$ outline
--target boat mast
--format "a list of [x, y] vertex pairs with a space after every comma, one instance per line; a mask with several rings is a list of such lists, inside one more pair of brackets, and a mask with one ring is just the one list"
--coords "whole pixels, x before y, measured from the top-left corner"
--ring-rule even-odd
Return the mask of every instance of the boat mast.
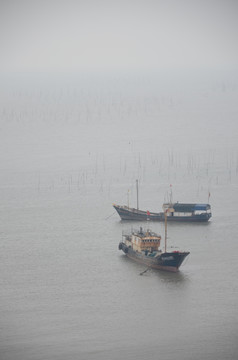
[[167, 208], [164, 213], [165, 221], [165, 253], [167, 250]]
[[139, 209], [139, 205], [138, 194], [138, 180], [137, 178], [136, 183], [137, 197], [137, 211]]
[[172, 184], [170, 184], [170, 206], [172, 204], [173, 200], [172, 188]]

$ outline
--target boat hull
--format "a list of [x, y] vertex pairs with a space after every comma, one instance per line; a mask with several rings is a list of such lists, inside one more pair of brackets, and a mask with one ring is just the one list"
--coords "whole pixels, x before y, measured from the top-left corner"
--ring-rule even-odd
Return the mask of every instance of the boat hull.
[[189, 254], [189, 252], [167, 252], [157, 256], [152, 256], [152, 254], [146, 255], [143, 253], [134, 251], [131, 247], [127, 247], [122, 241], [120, 244], [119, 242], [119, 250], [121, 250], [125, 253], [127, 257], [135, 261], [143, 264], [149, 267], [159, 270], [161, 270], [173, 272], [178, 272], [180, 267], [184, 260]]
[[[165, 217], [163, 212], [159, 213], [156, 213], [139, 210], [132, 208], [124, 207], [126, 206], [113, 205], [113, 206], [119, 215], [121, 219], [121, 220], [146, 221], [148, 220], [153, 221], [164, 221]], [[205, 213], [203, 214], [187, 216], [172, 216], [174, 215], [167, 216], [167, 221], [188, 222], [206, 222], [210, 219], [211, 215], [210, 213]]]

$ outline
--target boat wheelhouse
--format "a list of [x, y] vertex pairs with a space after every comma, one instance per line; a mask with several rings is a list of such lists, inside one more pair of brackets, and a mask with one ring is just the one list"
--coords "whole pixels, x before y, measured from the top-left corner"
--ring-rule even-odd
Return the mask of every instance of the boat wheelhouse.
[[209, 219], [211, 216], [211, 208], [210, 204], [189, 203], [182, 203], [176, 202], [178, 203], [164, 203], [163, 205], [163, 209], [164, 211], [168, 210], [168, 216], [175, 217], [203, 217]]
[[165, 247], [164, 251], [160, 248], [161, 240], [161, 236], [155, 233], [150, 230], [144, 231], [141, 226], [139, 231], [132, 230], [130, 234], [124, 233], [122, 235], [122, 240], [119, 244], [118, 248], [124, 252], [126, 256], [140, 263], [145, 264], [149, 268], [154, 268], [160, 270], [164, 270], [173, 272], [177, 272], [184, 260], [189, 254], [189, 252], [183, 252], [179, 251], [167, 252], [167, 222], [166, 220], [165, 233]]

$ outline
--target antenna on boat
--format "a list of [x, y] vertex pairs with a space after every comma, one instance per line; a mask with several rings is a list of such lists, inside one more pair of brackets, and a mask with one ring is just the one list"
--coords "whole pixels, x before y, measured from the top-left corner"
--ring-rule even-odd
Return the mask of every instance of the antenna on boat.
[[127, 203], [129, 209], [129, 192], [130, 190], [128, 188], [127, 197]]
[[138, 194], [138, 179], [136, 180], [136, 184], [137, 198], [137, 211], [139, 209], [139, 205]]
[[208, 193], [208, 203], [209, 205], [210, 194], [210, 190]]

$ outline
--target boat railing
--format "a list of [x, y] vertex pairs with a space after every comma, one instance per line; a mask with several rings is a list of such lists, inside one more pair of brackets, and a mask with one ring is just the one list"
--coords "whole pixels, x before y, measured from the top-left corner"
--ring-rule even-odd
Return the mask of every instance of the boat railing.
[[126, 230], [123, 230], [122, 232], [122, 236], [140, 235], [143, 236], [160, 236], [152, 231], [153, 230], [147, 229], [142, 229], [142, 226], [140, 229], [136, 228], [137, 229], [131, 228], [131, 230], [130, 231]]

